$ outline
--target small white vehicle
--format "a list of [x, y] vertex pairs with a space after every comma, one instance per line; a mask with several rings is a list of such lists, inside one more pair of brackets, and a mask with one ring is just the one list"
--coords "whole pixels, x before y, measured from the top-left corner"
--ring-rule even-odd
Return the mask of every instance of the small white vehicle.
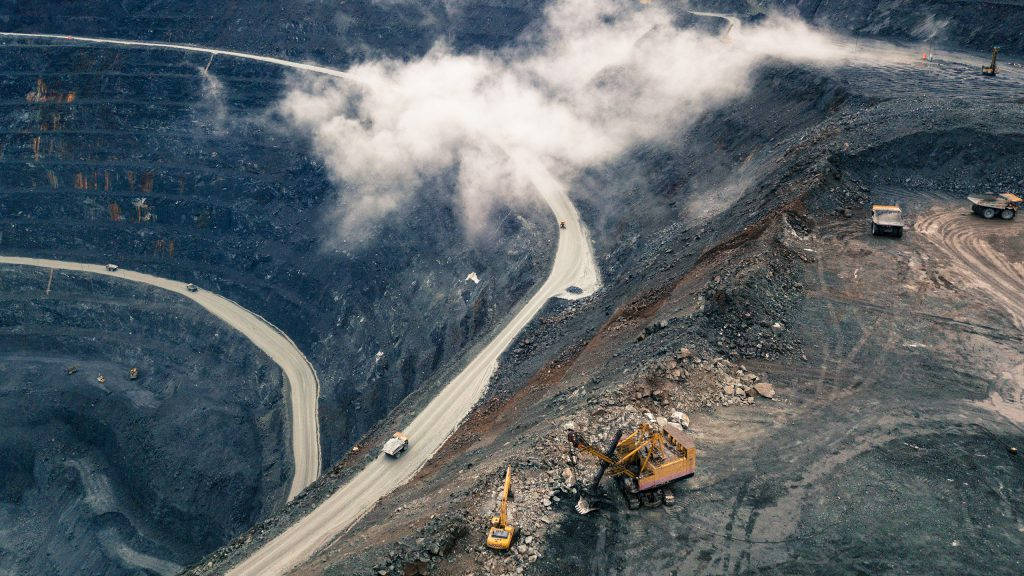
[[105, 265], [106, 270], [112, 272], [117, 271], [119, 267], [118, 266], [118, 265], [111, 263], [109, 263]]
[[189, 283], [184, 287], [189, 291], [192, 292], [198, 292], [198, 288], [195, 284]]
[[396, 432], [393, 436], [384, 443], [382, 450], [383, 453], [391, 457], [397, 458], [408, 447], [409, 441], [407, 437], [400, 432]]

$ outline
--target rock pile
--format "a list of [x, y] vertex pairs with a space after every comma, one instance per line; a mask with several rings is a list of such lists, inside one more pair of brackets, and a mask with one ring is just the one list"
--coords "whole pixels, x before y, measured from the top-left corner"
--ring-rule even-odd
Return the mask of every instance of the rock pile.
[[433, 518], [424, 528], [422, 532], [425, 536], [400, 542], [389, 551], [387, 557], [378, 562], [373, 568], [373, 573], [379, 576], [390, 576], [395, 575], [412, 576], [435, 574], [438, 563], [451, 553], [459, 539], [469, 534], [470, 525], [464, 516], [452, 514]]
[[704, 332], [721, 354], [731, 357], [774, 359], [793, 352], [799, 345], [799, 339], [788, 330], [785, 320], [801, 292], [803, 285], [793, 280], [791, 271], [782, 263], [759, 263], [743, 268], [740, 273], [725, 277], [716, 276], [702, 295]]
[[687, 430], [692, 425], [688, 414], [711, 407], [755, 404], [755, 398], [772, 399], [776, 393], [773, 386], [743, 366], [722, 357], [707, 358], [685, 346], [673, 352], [661, 354], [623, 378], [620, 384], [599, 391], [587, 386], [564, 392], [559, 401], [572, 408], [551, 428], [550, 432], [529, 445], [517, 447], [511, 461], [513, 469], [512, 496], [509, 501], [509, 521], [518, 531], [509, 552], [497, 552], [486, 548], [483, 539], [484, 528], [496, 511], [505, 470], [504, 464], [476, 478], [477, 486], [460, 516], [435, 519], [421, 531], [421, 537], [398, 545], [375, 569], [379, 576], [432, 574], [463, 535], [467, 537], [459, 547], [475, 558], [474, 567], [480, 574], [519, 575], [546, 553], [544, 545], [549, 531], [558, 528], [568, 515], [576, 515], [574, 507], [585, 485], [589, 483], [598, 467], [594, 459], [572, 450], [565, 435], [571, 429], [597, 447], [607, 448], [617, 430], [633, 431], [644, 421], [657, 428], [673, 422]]
[[741, 404], [753, 404], [756, 398], [773, 399], [777, 393], [770, 383], [762, 381], [760, 376], [749, 371], [745, 366], [736, 364], [727, 359], [718, 357], [708, 361], [699, 362], [691, 372], [696, 380], [707, 382], [714, 382], [718, 384], [717, 404], [724, 406], [731, 406]]

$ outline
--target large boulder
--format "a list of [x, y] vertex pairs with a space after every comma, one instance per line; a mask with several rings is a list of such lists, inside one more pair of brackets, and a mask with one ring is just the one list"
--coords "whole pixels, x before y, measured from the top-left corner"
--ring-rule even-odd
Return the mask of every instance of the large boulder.
[[765, 398], [771, 399], [775, 396], [775, 391], [772, 385], [766, 382], [758, 382], [753, 386], [753, 390], [757, 392], [757, 394]]

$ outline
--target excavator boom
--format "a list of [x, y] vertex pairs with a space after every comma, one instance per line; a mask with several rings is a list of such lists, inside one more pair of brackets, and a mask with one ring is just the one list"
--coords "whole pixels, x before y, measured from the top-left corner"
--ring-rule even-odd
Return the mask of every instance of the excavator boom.
[[587, 490], [581, 494], [575, 508], [581, 514], [586, 514], [594, 510], [587, 496], [595, 495], [599, 488], [601, 480], [607, 469], [611, 466], [613, 476], [621, 475], [626, 472], [622, 467], [617, 465], [612, 458], [620, 442], [623, 430], [618, 430], [615, 435], [606, 452], [602, 453], [588, 444], [577, 434], [570, 432], [570, 441], [575, 446], [580, 447], [597, 456], [601, 461], [599, 469]]
[[992, 52], [990, 66], [983, 66], [982, 70], [982, 74], [988, 76], [995, 76], [997, 73], [997, 56], [999, 51], [999, 47], [993, 47]]
[[501, 525], [507, 525], [507, 502], [510, 490], [511, 474], [511, 465], [507, 469], [506, 474], [500, 507], [499, 520]]

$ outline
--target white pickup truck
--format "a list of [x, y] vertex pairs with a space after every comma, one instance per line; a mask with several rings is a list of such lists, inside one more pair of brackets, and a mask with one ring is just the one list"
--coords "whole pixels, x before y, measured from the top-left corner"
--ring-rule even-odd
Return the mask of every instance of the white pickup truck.
[[385, 442], [382, 449], [383, 453], [391, 457], [397, 458], [408, 447], [409, 441], [407, 437], [400, 432], [396, 432], [393, 436]]

